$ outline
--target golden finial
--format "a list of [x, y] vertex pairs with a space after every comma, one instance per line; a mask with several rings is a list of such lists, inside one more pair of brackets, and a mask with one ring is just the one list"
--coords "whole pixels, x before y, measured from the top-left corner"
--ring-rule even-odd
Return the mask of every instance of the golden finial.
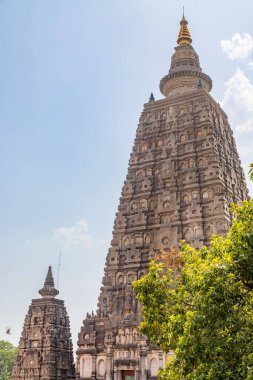
[[181, 21], [180, 24], [181, 25], [177, 41], [178, 45], [187, 44], [191, 44], [192, 41], [190, 33], [187, 25], [189, 24], [185, 18], [184, 13], [184, 6], [183, 9], [183, 16]]

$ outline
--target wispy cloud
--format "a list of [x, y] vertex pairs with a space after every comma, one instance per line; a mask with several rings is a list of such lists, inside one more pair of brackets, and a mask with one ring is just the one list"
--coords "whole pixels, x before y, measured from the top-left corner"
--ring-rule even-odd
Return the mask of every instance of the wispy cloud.
[[[230, 124], [235, 133], [235, 138], [240, 156], [242, 159], [246, 177], [249, 169], [249, 165], [252, 161], [253, 122], [253, 84], [241, 69], [237, 69], [233, 76], [225, 83], [225, 87], [226, 87], [223, 99], [221, 103], [223, 108], [228, 115]], [[248, 182], [248, 185], [251, 192], [253, 191], [252, 183]]]
[[224, 108], [229, 114], [231, 121], [238, 132], [251, 133], [253, 132], [253, 85], [243, 72], [239, 68], [235, 73], [225, 84], [226, 88], [222, 104]]
[[62, 249], [68, 251], [77, 247], [84, 248], [86, 247], [91, 249], [94, 245], [94, 240], [92, 236], [88, 232], [88, 224], [85, 219], [81, 219], [73, 225], [69, 227], [64, 227], [56, 228], [53, 234], [53, 238], [60, 247]]
[[252, 69], [253, 69], [253, 61], [250, 61], [248, 64], [249, 68]]
[[235, 33], [232, 37], [231, 39], [225, 40], [221, 40], [220, 44], [223, 51], [225, 52], [229, 59], [233, 60], [238, 59], [246, 59], [250, 54], [253, 49], [253, 41], [252, 36], [248, 33], [246, 33], [242, 35], [238, 33]]

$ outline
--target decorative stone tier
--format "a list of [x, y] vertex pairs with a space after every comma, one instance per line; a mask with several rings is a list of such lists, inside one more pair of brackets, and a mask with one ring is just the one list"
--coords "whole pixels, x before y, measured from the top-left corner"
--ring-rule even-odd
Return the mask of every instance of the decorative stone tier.
[[181, 93], [185, 93], [191, 91], [195, 88], [199, 86], [200, 87], [204, 87], [207, 92], [211, 91], [212, 82], [209, 76], [196, 70], [184, 70], [171, 73], [163, 77], [160, 82], [160, 90], [164, 96], [168, 97], [169, 96], [173, 96]]
[[171, 66], [168, 74], [161, 79], [160, 84], [160, 91], [165, 97], [177, 95], [179, 93], [183, 93], [194, 90], [194, 88], [201, 87], [205, 88], [207, 92], [210, 92], [212, 87], [212, 82], [211, 78], [207, 75], [203, 73], [199, 63], [199, 58], [192, 46], [187, 44], [177, 46], [171, 60]]

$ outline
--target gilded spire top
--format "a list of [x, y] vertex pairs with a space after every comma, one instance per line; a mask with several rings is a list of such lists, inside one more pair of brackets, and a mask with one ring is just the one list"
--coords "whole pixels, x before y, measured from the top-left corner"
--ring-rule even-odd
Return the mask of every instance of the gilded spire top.
[[184, 11], [183, 10], [183, 15], [182, 19], [180, 23], [180, 29], [177, 41], [178, 45], [186, 44], [190, 45], [192, 41], [190, 33], [188, 27], [188, 23], [184, 15]]

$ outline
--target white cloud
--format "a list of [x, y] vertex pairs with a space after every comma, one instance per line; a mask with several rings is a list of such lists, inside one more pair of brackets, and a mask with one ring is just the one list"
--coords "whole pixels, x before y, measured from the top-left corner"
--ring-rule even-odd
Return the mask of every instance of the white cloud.
[[82, 247], [92, 248], [94, 244], [94, 240], [92, 236], [88, 234], [88, 224], [85, 219], [81, 219], [70, 227], [62, 227], [55, 229], [53, 235], [53, 239], [59, 244], [60, 248], [68, 251], [77, 247], [84, 248]]
[[253, 69], [253, 61], [250, 61], [248, 64], [249, 68], [252, 69]]
[[[225, 84], [226, 87], [223, 99], [221, 103], [222, 107], [227, 114], [232, 128], [235, 134], [235, 138], [238, 148], [239, 154], [242, 160], [246, 176], [247, 177], [249, 165], [253, 160], [253, 84], [241, 70], [237, 69], [235, 73]], [[248, 181], [248, 185], [252, 193], [253, 189], [252, 184]]]
[[230, 40], [221, 40], [220, 44], [222, 49], [227, 55], [231, 60], [240, 59], [244, 59], [248, 57], [253, 49], [253, 40], [250, 34], [248, 33], [241, 35], [239, 33], [235, 33]]
[[253, 85], [240, 69], [237, 69], [236, 73], [225, 83], [226, 88], [222, 104], [225, 110], [229, 113], [230, 119], [233, 123], [234, 128], [238, 131], [242, 132], [249, 133], [253, 132]]

